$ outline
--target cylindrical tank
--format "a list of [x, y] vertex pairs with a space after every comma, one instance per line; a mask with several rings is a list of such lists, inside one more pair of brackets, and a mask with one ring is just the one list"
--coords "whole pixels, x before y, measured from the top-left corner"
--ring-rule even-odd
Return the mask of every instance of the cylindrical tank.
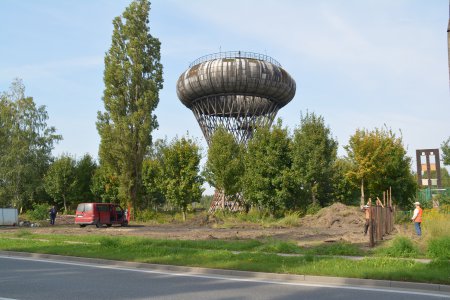
[[218, 53], [202, 57], [192, 63], [188, 69], [179, 77], [177, 84], [177, 94], [182, 103], [193, 111], [208, 143], [211, 135], [218, 126], [223, 126], [233, 133], [238, 141], [244, 143], [251, 137], [253, 130], [257, 127], [271, 124], [278, 110], [292, 100], [295, 94], [296, 88], [295, 80], [283, 69], [279, 63], [270, 57], [255, 53], [235, 51]]

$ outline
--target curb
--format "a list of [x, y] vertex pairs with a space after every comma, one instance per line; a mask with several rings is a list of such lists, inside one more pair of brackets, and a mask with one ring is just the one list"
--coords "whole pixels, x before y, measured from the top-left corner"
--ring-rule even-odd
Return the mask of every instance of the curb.
[[34, 253], [7, 251], [0, 251], [0, 255], [10, 257], [32, 258], [53, 260], [58, 261], [73, 262], [120, 267], [143, 269], [147, 269], [153, 271], [181, 273], [192, 275], [202, 275], [231, 276], [233, 277], [275, 281], [297, 283], [326, 284], [332, 286], [354, 286], [372, 288], [385, 288], [440, 292], [445, 296], [450, 296], [450, 285], [408, 282], [385, 280], [364, 279], [320, 276], [271, 273], [218, 269], [213, 269], [197, 267], [191, 267], [145, 263], [121, 261], [91, 258]]

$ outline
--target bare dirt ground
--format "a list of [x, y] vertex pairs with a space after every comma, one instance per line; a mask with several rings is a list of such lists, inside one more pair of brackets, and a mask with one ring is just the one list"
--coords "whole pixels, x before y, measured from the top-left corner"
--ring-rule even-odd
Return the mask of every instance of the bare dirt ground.
[[[153, 225], [131, 225], [127, 227], [109, 227], [97, 228], [93, 225], [82, 228], [74, 225], [74, 216], [57, 216], [56, 225], [52, 226], [31, 227], [27, 229], [33, 233], [82, 235], [91, 234], [102, 234], [110, 236], [138, 236], [161, 239], [174, 239], [195, 240], [218, 239], [260, 239], [269, 238], [292, 241], [301, 246], [309, 246], [324, 243], [330, 243], [344, 241], [360, 245], [364, 247], [369, 244], [368, 236], [363, 235], [364, 214], [356, 207], [347, 206], [340, 203], [336, 203], [328, 207], [324, 208], [315, 215], [302, 217], [297, 227], [275, 227], [265, 228], [255, 224], [235, 226], [231, 228], [222, 228], [213, 222], [205, 222], [203, 216], [185, 223]], [[389, 236], [384, 239], [390, 239], [395, 231]]]

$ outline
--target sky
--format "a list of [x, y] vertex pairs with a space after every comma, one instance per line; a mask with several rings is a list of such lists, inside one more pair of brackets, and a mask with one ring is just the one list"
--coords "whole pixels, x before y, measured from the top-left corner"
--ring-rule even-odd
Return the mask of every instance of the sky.
[[[208, 0], [152, 0], [150, 15], [150, 33], [161, 41], [161, 59], [164, 69], [164, 87], [160, 92], [160, 102], [155, 112], [160, 128], [153, 133], [154, 138], [165, 138], [169, 140], [188, 134], [198, 140], [206, 153], [206, 143], [191, 111], [181, 104], [176, 95], [176, 81], [192, 61], [206, 54], [237, 50], [266, 54], [277, 60], [296, 82], [298, 90], [293, 100], [277, 114], [292, 131], [300, 122], [301, 113], [312, 112], [322, 116], [339, 144], [338, 155], [346, 155], [344, 147], [357, 129], [372, 129], [386, 126], [401, 136], [415, 167], [415, 149], [438, 148], [450, 135], [450, 109], [447, 40], [447, 25], [449, 17], [449, 2], [445, 0], [243, 0], [214, 1]], [[39, 0], [0, 0], [0, 92], [7, 91], [14, 78], [21, 78], [26, 88], [26, 96], [32, 96], [38, 105], [45, 105], [49, 116], [48, 125], [55, 126], [64, 139], [56, 145], [53, 152], [56, 157], [64, 153], [79, 157], [87, 153], [97, 158], [100, 139], [96, 128], [97, 112], [104, 110], [102, 98], [104, 88], [103, 75], [105, 54], [111, 46], [112, 20], [123, 13], [131, 0]]]

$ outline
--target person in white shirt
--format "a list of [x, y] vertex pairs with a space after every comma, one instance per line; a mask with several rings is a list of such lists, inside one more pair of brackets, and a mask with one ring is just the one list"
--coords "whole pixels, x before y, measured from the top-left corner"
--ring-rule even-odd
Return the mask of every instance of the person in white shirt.
[[413, 216], [410, 220], [414, 221], [416, 233], [419, 237], [422, 234], [421, 229], [422, 215], [423, 211], [421, 207], [419, 202], [415, 202], [414, 204], [416, 207], [414, 211]]

